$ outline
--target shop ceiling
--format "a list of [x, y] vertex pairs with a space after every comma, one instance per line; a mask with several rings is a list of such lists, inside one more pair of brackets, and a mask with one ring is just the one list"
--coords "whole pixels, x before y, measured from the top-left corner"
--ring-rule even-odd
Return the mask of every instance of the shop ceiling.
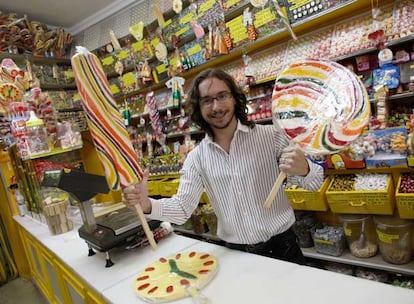
[[0, 0], [0, 12], [5, 13], [15, 13], [20, 17], [27, 15], [28, 19], [32, 21], [36, 21], [44, 23], [50, 26], [60, 26], [73, 35], [78, 33], [119, 11], [124, 9], [132, 5], [136, 5], [144, 0], [69, 0], [71, 1], [63, 0], [13, 0], [9, 1], [5, 0]]

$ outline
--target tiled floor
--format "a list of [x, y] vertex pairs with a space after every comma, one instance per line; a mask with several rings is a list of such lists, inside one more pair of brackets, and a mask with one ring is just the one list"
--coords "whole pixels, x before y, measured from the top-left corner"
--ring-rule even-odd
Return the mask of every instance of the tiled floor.
[[0, 303], [3, 304], [48, 304], [48, 302], [37, 288], [37, 287], [32, 284], [32, 282], [22, 278], [18, 278], [8, 282], [4, 285], [0, 286]]

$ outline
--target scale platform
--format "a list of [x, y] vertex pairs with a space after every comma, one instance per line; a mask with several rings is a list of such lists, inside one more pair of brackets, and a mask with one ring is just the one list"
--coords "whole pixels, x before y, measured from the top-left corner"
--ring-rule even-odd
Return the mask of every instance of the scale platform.
[[[125, 207], [96, 218], [96, 222], [97, 226], [95, 230], [89, 233], [85, 227], [85, 225], [81, 226], [79, 230], [79, 236], [83, 239], [93, 248], [99, 251], [104, 252], [108, 251], [116, 247], [121, 247], [128, 244], [133, 241], [139, 240], [145, 237], [145, 233], [135, 212], [129, 208]], [[148, 224], [151, 230], [158, 228], [162, 222], [155, 220], [149, 220]]]
[[[113, 211], [95, 218], [90, 200], [98, 193], [109, 193], [109, 188], [105, 177], [89, 173], [79, 170], [54, 170], [45, 172], [42, 186], [57, 187], [70, 193], [76, 197], [79, 201], [83, 224], [78, 231], [79, 235], [88, 244], [89, 250], [89, 256], [94, 255], [93, 249], [106, 253], [107, 257], [106, 267], [111, 267], [113, 264], [109, 256], [109, 251], [117, 247], [126, 246], [133, 242], [142, 241], [145, 237], [145, 233], [136, 213], [130, 209], [126, 207]], [[149, 220], [148, 224], [150, 231], [160, 227], [161, 221], [153, 220]]]

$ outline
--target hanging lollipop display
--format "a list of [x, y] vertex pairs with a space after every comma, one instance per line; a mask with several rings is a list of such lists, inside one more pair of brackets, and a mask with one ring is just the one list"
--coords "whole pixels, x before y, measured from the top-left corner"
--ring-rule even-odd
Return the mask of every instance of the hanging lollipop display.
[[[325, 155], [335, 153], [342, 150], [359, 137], [368, 123], [370, 115], [370, 104], [368, 95], [362, 82], [352, 71], [337, 63], [326, 60], [304, 60], [291, 64], [288, 68], [281, 72], [276, 80], [272, 97], [272, 103], [273, 119], [275, 126], [281, 130], [290, 142], [290, 144], [300, 148], [309, 155]], [[265, 207], [269, 208], [287, 173], [281, 172], [274, 186], [265, 203]]]

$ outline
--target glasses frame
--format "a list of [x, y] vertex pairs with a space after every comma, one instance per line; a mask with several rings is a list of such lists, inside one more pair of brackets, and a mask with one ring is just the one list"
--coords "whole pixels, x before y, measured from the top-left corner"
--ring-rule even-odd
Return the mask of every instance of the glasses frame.
[[219, 104], [226, 101], [233, 97], [232, 93], [228, 91], [223, 91], [218, 93], [217, 94], [215, 97], [211, 96], [207, 96], [201, 97], [199, 99], [200, 107], [211, 107], [213, 104], [215, 99]]

